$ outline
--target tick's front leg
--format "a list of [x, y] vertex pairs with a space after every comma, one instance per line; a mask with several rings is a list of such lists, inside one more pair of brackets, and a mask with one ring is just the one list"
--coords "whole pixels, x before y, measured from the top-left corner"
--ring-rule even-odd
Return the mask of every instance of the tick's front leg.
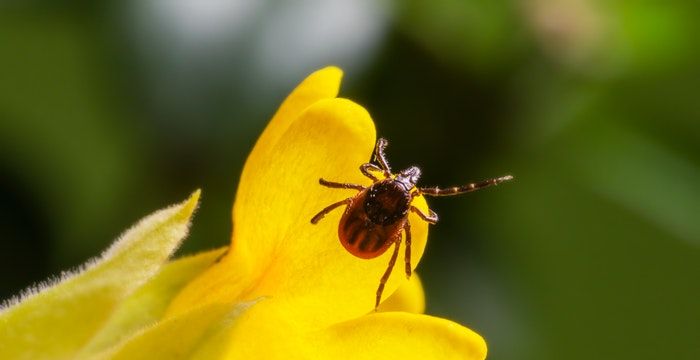
[[353, 198], [348, 198], [341, 201], [332, 204], [328, 206], [322, 210], [311, 219], [311, 223], [313, 224], [317, 224], [324, 216], [336, 208], [341, 206], [344, 205], [349, 205], [353, 202], [352, 201]]

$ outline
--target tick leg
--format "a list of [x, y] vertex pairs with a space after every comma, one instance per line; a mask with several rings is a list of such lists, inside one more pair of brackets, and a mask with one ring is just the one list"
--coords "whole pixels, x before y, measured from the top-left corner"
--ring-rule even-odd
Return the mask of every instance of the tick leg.
[[369, 171], [372, 171], [381, 172], [384, 176], [386, 178], [390, 178], [392, 174], [376, 165], [371, 163], [365, 163], [360, 166], [360, 171], [367, 177], [371, 179], [375, 182], [379, 181], [379, 179], [374, 175]]
[[385, 155], [384, 152], [385, 149], [388, 144], [387, 140], [383, 138], [379, 138], [376, 144], [375, 149], [375, 158], [379, 163], [381, 167], [384, 171], [385, 177], [389, 177], [391, 174], [391, 170]]
[[341, 201], [332, 204], [328, 206], [322, 210], [311, 219], [311, 223], [314, 224], [318, 223], [324, 216], [336, 208], [341, 206], [344, 205], [349, 205], [352, 201], [353, 198], [348, 198]]
[[386, 283], [392, 271], [394, 266], [397, 259], [399, 249], [401, 241], [401, 236], [399, 232], [398, 238], [395, 241], [395, 246], [394, 251], [391, 257], [387, 268], [385, 272], [380, 280], [380, 283], [376, 293], [375, 312], [380, 304], [382, 294]]
[[405, 237], [406, 241], [405, 250], [405, 269], [406, 279], [410, 279], [412, 273], [411, 260], [411, 230], [409, 221], [407, 220], [404, 226]]
[[438, 220], [438, 216], [435, 212], [430, 209], [429, 210], [429, 215], [424, 214], [422, 211], [414, 206], [410, 206], [410, 210], [415, 213], [423, 220], [431, 224], [436, 224]]
[[340, 183], [328, 181], [322, 178], [319, 179], [319, 184], [330, 188], [334, 188], [353, 189], [361, 191], [365, 189], [365, 187], [361, 185], [357, 184], [344, 183]]
[[480, 182], [474, 183], [443, 189], [437, 187], [433, 188], [419, 188], [420, 192], [424, 195], [433, 196], [448, 196], [471, 192], [484, 188], [502, 183], [513, 179], [511, 175], [485, 180]]

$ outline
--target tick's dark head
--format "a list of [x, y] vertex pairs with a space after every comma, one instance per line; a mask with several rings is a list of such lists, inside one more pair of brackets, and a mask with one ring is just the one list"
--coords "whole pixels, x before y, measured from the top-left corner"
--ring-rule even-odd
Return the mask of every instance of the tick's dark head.
[[421, 171], [418, 167], [412, 166], [407, 169], [403, 170], [397, 175], [395, 180], [400, 183], [405, 187], [407, 191], [414, 187], [417, 183], [421, 175]]

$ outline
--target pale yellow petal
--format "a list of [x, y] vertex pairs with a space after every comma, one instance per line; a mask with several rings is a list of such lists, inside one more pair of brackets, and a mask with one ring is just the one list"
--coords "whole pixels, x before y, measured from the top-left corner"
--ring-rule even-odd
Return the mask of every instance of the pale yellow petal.
[[123, 359], [127, 360], [148, 359], [189, 359], [191, 354], [203, 343], [207, 342], [209, 337], [217, 332], [218, 324], [227, 318], [227, 314], [236, 313], [234, 306], [222, 304], [211, 304], [165, 320], [132, 336], [121, 344], [95, 356], [96, 359]]
[[44, 359], [71, 358], [97, 332], [122, 300], [154, 275], [187, 234], [190, 218], [197, 204], [199, 196], [198, 190], [185, 202], [157, 212], [145, 218], [125, 233], [98, 259], [89, 263], [84, 269], [64, 276], [58, 283], [45, 286], [11, 305], [0, 313], [0, 359]]
[[99, 331], [81, 350], [81, 355], [86, 356], [100, 352], [122, 341], [141, 329], [148, 327], [160, 320], [173, 297], [181, 290], [184, 285], [214, 263], [224, 252], [226, 248], [221, 248], [199, 254], [178, 259], [167, 264], [149, 281], [118, 305], [113, 313]]

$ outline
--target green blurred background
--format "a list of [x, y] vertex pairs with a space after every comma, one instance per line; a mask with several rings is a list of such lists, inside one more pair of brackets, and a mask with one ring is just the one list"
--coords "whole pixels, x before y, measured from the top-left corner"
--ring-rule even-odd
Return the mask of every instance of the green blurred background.
[[0, 5], [0, 294], [4, 299], [33, 283], [94, 257], [128, 226], [149, 212], [179, 200], [200, 186], [205, 194], [183, 254], [227, 244], [231, 228], [229, 213], [242, 164], [260, 132], [289, 90], [311, 71], [332, 63], [347, 70], [341, 94], [365, 105], [376, 121], [379, 134], [392, 141], [387, 153], [395, 168], [418, 164], [424, 171], [423, 185], [451, 185], [512, 173], [517, 182], [462, 197], [432, 200], [431, 205], [442, 217], [432, 230], [426, 254], [419, 268], [427, 290], [428, 313], [454, 319], [478, 331], [488, 340], [491, 359], [700, 359], [700, 96], [700, 2], [556, 0], [438, 0], [434, 1], [310, 0], [295, 2], [243, 0], [5, 1]]

